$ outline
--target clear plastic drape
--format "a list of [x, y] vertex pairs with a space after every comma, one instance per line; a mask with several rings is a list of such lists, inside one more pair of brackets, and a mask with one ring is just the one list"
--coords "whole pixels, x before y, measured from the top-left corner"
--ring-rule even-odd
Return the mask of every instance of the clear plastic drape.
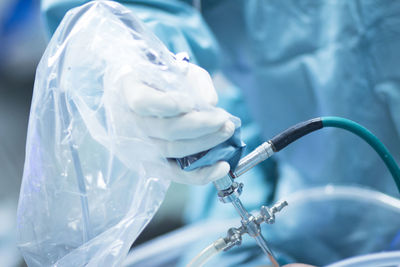
[[186, 70], [186, 65], [176, 60], [157, 38], [138, 21], [131, 12], [117, 3], [102, 1], [89, 3], [69, 11], [53, 36], [37, 69], [28, 132], [24, 173], [18, 210], [18, 243], [28, 266], [114, 266], [120, 264], [133, 242], [155, 213], [163, 199], [168, 186], [171, 173], [168, 163], [151, 141], [137, 125], [120, 89], [122, 75], [130, 75], [134, 79], [131, 90], [144, 84], [163, 90], [175, 90], [175, 101], [196, 101], [195, 93], [181, 85], [180, 81]]

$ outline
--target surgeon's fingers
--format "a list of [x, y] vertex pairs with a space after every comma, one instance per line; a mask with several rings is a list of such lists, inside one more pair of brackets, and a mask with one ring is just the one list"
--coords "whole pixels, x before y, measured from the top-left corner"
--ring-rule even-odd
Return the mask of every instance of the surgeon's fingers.
[[233, 122], [227, 121], [217, 132], [192, 139], [185, 139], [170, 141], [164, 140], [162, 139], [152, 138], [153, 143], [159, 148], [165, 157], [170, 158], [180, 158], [210, 149], [215, 146], [225, 141], [230, 138], [233, 134], [235, 130], [235, 126]]
[[123, 92], [129, 107], [133, 111], [137, 114], [144, 116], [171, 117], [186, 113], [192, 110], [194, 107], [193, 101], [189, 98], [186, 97], [183, 102], [182, 93], [173, 91], [162, 91], [145, 84], [138, 82], [131, 77], [125, 76], [122, 82]]
[[193, 111], [180, 116], [165, 118], [142, 116], [136, 116], [136, 121], [138, 125], [148, 136], [166, 140], [174, 140], [198, 138], [199, 137], [216, 132], [228, 121], [230, 120], [230, 114], [219, 108], [214, 108], [209, 110], [199, 111]]
[[208, 72], [202, 68], [198, 66], [193, 64], [189, 64], [189, 67], [187, 75], [187, 80], [191, 88], [195, 91], [199, 92], [203, 100], [209, 104], [215, 106], [218, 101], [218, 97], [211, 78]]
[[175, 160], [169, 159], [172, 170], [173, 176], [173, 181], [178, 183], [198, 185], [204, 185], [210, 182], [214, 181], [223, 177], [229, 172], [230, 168], [229, 164], [227, 162], [221, 161], [211, 166], [203, 167], [190, 171], [185, 171], [181, 169], [178, 165]]

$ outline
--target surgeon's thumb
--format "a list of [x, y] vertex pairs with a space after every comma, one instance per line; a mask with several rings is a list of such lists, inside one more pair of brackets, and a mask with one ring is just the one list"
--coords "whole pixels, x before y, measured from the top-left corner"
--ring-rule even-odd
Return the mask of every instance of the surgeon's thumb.
[[212, 182], [221, 178], [227, 175], [230, 169], [230, 165], [226, 162], [224, 161], [219, 161], [221, 162], [217, 162], [214, 167], [208, 178], [208, 182]]
[[186, 172], [189, 176], [190, 174], [190, 179], [192, 184], [197, 185], [205, 185], [209, 183], [219, 179], [227, 175], [230, 169], [230, 165], [226, 162], [224, 161], [220, 161], [210, 166], [208, 166], [202, 167], [193, 171]]

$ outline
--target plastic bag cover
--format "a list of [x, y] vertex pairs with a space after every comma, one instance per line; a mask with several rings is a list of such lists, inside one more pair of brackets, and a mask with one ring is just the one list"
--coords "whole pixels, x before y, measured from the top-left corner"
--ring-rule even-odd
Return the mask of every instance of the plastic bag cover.
[[[196, 95], [180, 83], [187, 67], [184, 63], [177, 61], [172, 53], [135, 18], [131, 12], [116, 2], [92, 2], [68, 12], [52, 38], [42, 58], [37, 70], [28, 131], [25, 165], [18, 210], [18, 244], [28, 266], [115, 266], [121, 263], [133, 242], [155, 213], [163, 199], [169, 184], [170, 175], [168, 163], [136, 123], [119, 89], [122, 75], [130, 74], [139, 84], [154, 85], [161, 90], [175, 90], [176, 101], [196, 101]], [[202, 109], [202, 103], [198, 102], [197, 107]]]

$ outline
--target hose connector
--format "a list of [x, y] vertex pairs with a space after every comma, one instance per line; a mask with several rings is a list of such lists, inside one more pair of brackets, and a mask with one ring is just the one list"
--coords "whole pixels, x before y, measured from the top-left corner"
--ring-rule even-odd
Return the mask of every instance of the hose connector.
[[269, 140], [268, 142], [265, 142], [259, 146], [246, 156], [240, 160], [235, 170], [234, 171], [230, 171], [229, 175], [233, 178], [237, 178], [238, 177], [252, 168], [261, 162], [272, 156], [274, 153], [272, 144]]
[[266, 206], [262, 206], [260, 212], [261, 217], [262, 215], [262, 220], [269, 224], [274, 224], [275, 220], [275, 214], [281, 211], [284, 207], [288, 206], [288, 205], [287, 201], [282, 201], [277, 203], [271, 208], [270, 208]]

